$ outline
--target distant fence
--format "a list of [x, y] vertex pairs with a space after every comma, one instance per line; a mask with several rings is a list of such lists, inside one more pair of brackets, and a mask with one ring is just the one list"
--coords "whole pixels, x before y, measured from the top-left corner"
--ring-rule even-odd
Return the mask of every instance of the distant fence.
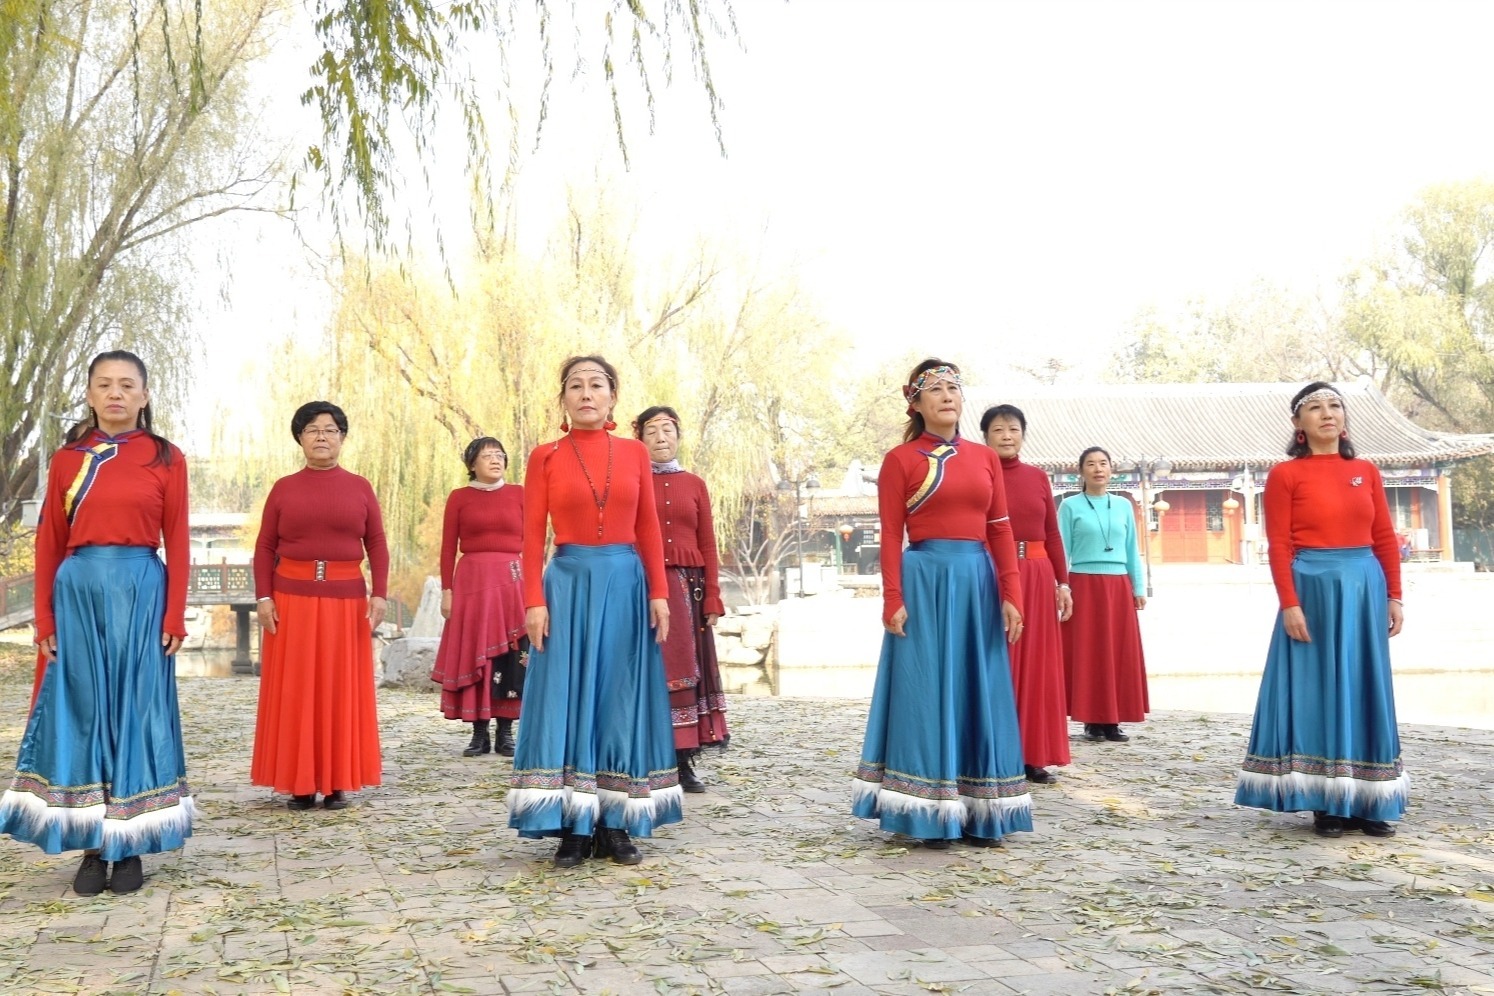
[[1459, 561], [1472, 561], [1479, 570], [1494, 570], [1494, 529], [1453, 529], [1455, 559]]

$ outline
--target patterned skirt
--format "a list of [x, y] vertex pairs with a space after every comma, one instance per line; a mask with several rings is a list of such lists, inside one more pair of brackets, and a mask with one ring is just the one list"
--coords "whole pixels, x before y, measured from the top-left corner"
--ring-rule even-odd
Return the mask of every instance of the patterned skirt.
[[921, 839], [979, 837], [1000, 838], [1012, 832], [1032, 829], [1031, 808], [993, 566], [984, 544], [975, 541], [927, 540], [911, 544], [903, 554], [903, 584], [908, 617], [903, 638], [886, 633], [876, 676], [861, 759], [853, 784], [853, 812], [862, 818], [879, 819], [881, 829]]
[[441, 710], [446, 719], [474, 722], [493, 718], [516, 719], [520, 714], [524, 674], [528, 659], [528, 643], [524, 636], [524, 610], [518, 553], [480, 552], [461, 555], [453, 577], [451, 616], [444, 625], [431, 679], [442, 685]]
[[666, 572], [669, 588], [670, 629], [662, 651], [676, 750], [693, 751], [704, 746], [724, 746], [729, 737], [726, 716], [727, 707], [716, 654], [714, 631], [706, 622], [704, 609], [705, 573], [701, 567], [667, 567]]
[[1402, 763], [1395, 711], [1389, 655], [1387, 592], [1384, 574], [1370, 547], [1300, 550], [1293, 561], [1293, 578], [1312, 642], [1291, 640], [1278, 614], [1266, 661], [1247, 754], [1237, 781], [1236, 803], [1279, 812], [1322, 811], [1334, 816], [1393, 821], [1405, 814], [1410, 784]]

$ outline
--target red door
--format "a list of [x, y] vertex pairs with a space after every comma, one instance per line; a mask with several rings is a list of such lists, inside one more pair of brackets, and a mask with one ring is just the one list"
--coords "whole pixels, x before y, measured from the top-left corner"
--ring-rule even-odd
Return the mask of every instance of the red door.
[[1208, 560], [1206, 497], [1203, 491], [1167, 491], [1158, 493], [1152, 500], [1162, 496], [1170, 504], [1169, 510], [1160, 515], [1160, 548], [1162, 561], [1172, 563], [1202, 563]]

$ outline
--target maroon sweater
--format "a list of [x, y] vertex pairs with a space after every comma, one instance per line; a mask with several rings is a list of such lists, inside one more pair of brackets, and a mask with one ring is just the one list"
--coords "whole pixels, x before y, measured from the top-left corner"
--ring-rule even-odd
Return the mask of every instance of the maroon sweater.
[[1019, 458], [1007, 459], [1001, 458], [1004, 481], [1014, 541], [1043, 545], [1050, 561], [1058, 583], [1068, 583], [1067, 559], [1058, 526], [1056, 506], [1047, 474], [1038, 468], [1021, 462]]
[[366, 549], [375, 597], [386, 597], [389, 558], [379, 505], [368, 481], [339, 467], [323, 470], [308, 467], [275, 482], [267, 499], [255, 548], [254, 567], [256, 595], [262, 598], [278, 592], [327, 597], [358, 598], [368, 594], [363, 581], [300, 581], [275, 576], [274, 567], [278, 560], [362, 562]]
[[705, 596], [702, 609], [706, 615], [725, 615], [719, 584], [719, 556], [708, 489], [702, 478], [684, 471], [668, 473], [653, 473], [653, 482], [658, 518], [663, 538], [664, 561], [666, 566], [704, 567]]
[[517, 560], [521, 551], [524, 500], [522, 486], [506, 483], [501, 489], [486, 491], [471, 487], [463, 487], [451, 492], [445, 506], [440, 564], [441, 585], [444, 590], [452, 588], [458, 550], [463, 554], [496, 552], [511, 553]]

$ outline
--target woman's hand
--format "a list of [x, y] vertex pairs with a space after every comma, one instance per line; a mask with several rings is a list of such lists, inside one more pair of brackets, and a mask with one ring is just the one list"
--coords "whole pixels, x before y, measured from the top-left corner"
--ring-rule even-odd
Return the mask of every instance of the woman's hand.
[[666, 641], [669, 628], [669, 612], [667, 599], [649, 599], [650, 626], [656, 630], [656, 642], [661, 644]]
[[1142, 595], [1136, 595], [1134, 599], [1135, 608], [1139, 611], [1145, 609], [1147, 602], [1146, 596]]
[[265, 598], [257, 602], [257, 613], [260, 624], [264, 631], [273, 634], [277, 632], [278, 622], [278, 613], [273, 598]]
[[720, 617], [716, 614], [707, 614], [705, 617], [705, 622], [708, 627], [715, 627]]
[[165, 651], [165, 656], [169, 657], [175, 655], [181, 646], [183, 641], [180, 637], [174, 635], [163, 631], [161, 643]]
[[1404, 614], [1403, 606], [1399, 599], [1390, 599], [1388, 603], [1389, 624], [1389, 636], [1393, 637], [1399, 634], [1403, 628]]
[[369, 599], [367, 617], [370, 624], [370, 631], [377, 630], [384, 620], [387, 612], [387, 602], [385, 598], [378, 596], [374, 596]]
[[1021, 613], [1010, 601], [1002, 601], [1002, 610], [1004, 630], [1009, 642], [1014, 642], [1019, 639], [1023, 631], [1023, 623]]
[[440, 611], [442, 619], [449, 619], [451, 614], [452, 602], [452, 589], [444, 589], [441, 594]]
[[1304, 612], [1299, 605], [1282, 610], [1282, 620], [1285, 631], [1291, 639], [1301, 642], [1311, 642]]
[[1060, 587], [1055, 590], [1059, 622], [1066, 622], [1071, 618], [1073, 610], [1073, 603], [1071, 591], [1068, 587]]
[[888, 631], [900, 637], [906, 636], [905, 629], [905, 625], [908, 617], [908, 613], [905, 606], [899, 606], [890, 619], [884, 626]]
[[55, 634], [43, 638], [37, 641], [37, 644], [48, 661], [55, 661], [57, 654], [57, 642]]
[[535, 651], [542, 652], [544, 648], [544, 643], [549, 634], [549, 614], [546, 606], [535, 606], [527, 609], [525, 614], [526, 630], [531, 646]]

